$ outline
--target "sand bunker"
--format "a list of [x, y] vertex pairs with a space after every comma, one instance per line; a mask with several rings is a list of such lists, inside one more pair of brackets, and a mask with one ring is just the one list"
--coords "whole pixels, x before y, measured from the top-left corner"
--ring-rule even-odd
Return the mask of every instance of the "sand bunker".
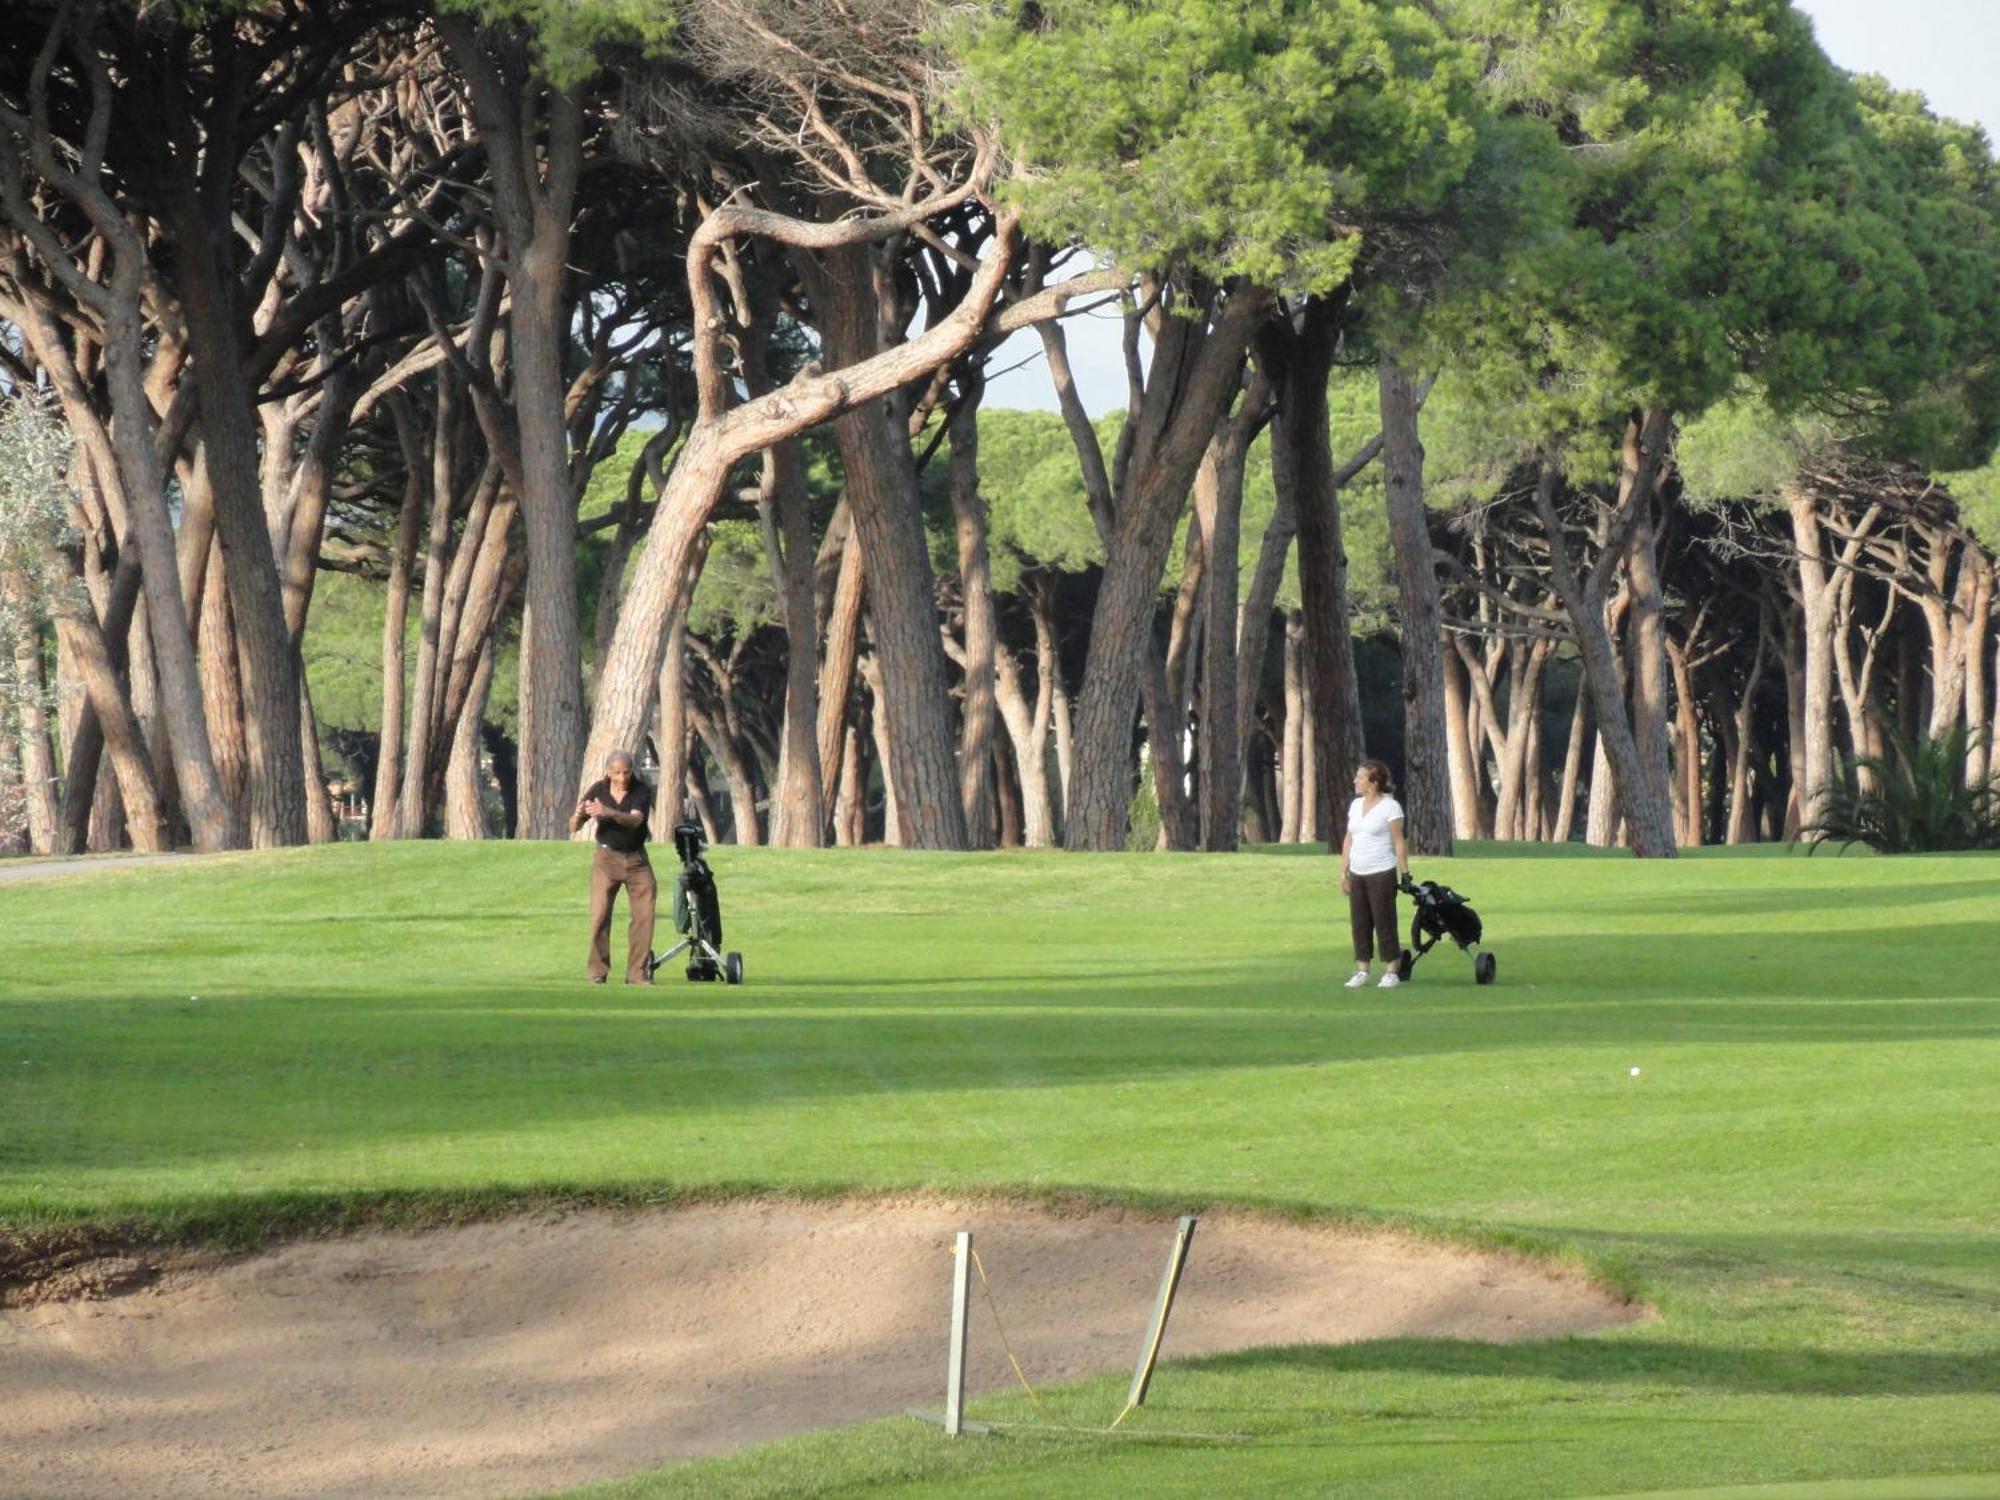
[[[168, 1273], [149, 1287], [105, 1300], [54, 1302], [0, 1313], [0, 1488], [14, 1494], [78, 1496], [515, 1496], [573, 1485], [942, 1401], [952, 1230], [971, 1228], [1025, 1367], [1039, 1384], [1131, 1367], [1171, 1237], [1171, 1220], [1131, 1214], [1071, 1217], [1001, 1205], [927, 1201], [817, 1204], [758, 1202], [630, 1214], [588, 1213], [294, 1246], [214, 1269]], [[1222, 1214], [1203, 1216], [1164, 1347], [1167, 1359], [1280, 1343], [1353, 1341], [1403, 1335], [1513, 1341], [1631, 1322], [1639, 1312], [1586, 1281], [1522, 1261], [1373, 1233], [1328, 1230]], [[974, 1306], [969, 1381], [974, 1394], [1012, 1383], [983, 1306]]]

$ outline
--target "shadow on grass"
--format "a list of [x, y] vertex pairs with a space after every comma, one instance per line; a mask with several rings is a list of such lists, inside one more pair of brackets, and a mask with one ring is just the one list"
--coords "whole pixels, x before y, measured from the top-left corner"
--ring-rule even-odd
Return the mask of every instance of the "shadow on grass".
[[[1676, 1391], [1795, 1396], [1846, 1396], [1988, 1394], [2000, 1387], [2000, 1350], [1990, 1348], [1970, 1354], [1902, 1350], [1853, 1352], [1805, 1348], [1754, 1349], [1627, 1335], [1619, 1338], [1570, 1338], [1529, 1344], [1499, 1345], [1440, 1339], [1406, 1339], [1357, 1344], [1256, 1350], [1189, 1361], [1187, 1367], [1203, 1371], [1316, 1376], [1410, 1375], [1592, 1385], [1646, 1386]], [[1269, 1411], [1267, 1386], [1256, 1409]]]

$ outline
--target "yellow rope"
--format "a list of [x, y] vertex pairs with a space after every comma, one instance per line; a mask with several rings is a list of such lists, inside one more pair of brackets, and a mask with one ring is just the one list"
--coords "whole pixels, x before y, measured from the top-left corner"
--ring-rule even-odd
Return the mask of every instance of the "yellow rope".
[[1037, 1411], [1052, 1423], [1056, 1420], [1044, 1404], [1024, 1372], [1009, 1339], [999, 1312], [997, 1301], [977, 1250], [971, 1249], [972, 1261], [979, 1278], [986, 1303], [1005, 1353], [1015, 1376]]
[[[972, 1264], [978, 1275], [987, 1308], [1015, 1378], [1035, 1408], [1046, 1420], [1047, 1428], [1071, 1433], [1107, 1437], [1137, 1408], [1137, 1401], [1129, 1401], [1108, 1426], [1087, 1427], [1059, 1421], [1047, 1407], [1025, 1374], [1006, 1331], [995, 1294], [977, 1250], [971, 1249]], [[1211, 1442], [1247, 1442], [1248, 1438], [1237, 1434], [1216, 1434], [1149, 1432], [1144, 1437], [1173, 1440]], [[991, 1422], [989, 1426], [1038, 1431], [1036, 1424]], [[1159, 1338], [1157, 1334], [1148, 1353], [1157, 1353]], [[955, 1245], [949, 1253], [956, 1254]]]

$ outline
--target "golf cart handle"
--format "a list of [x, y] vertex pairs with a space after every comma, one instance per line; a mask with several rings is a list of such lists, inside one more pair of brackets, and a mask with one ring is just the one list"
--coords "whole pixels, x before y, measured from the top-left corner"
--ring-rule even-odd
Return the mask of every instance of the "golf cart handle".
[[1411, 876], [1406, 872], [1401, 877], [1397, 889], [1402, 893], [1415, 898], [1418, 894], [1418, 889]]

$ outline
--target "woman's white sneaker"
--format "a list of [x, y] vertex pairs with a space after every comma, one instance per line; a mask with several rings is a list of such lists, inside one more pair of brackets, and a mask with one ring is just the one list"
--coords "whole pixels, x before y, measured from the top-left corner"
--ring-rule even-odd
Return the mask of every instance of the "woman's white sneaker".
[[1369, 977], [1366, 971], [1357, 971], [1344, 985], [1348, 988], [1358, 988], [1368, 985]]
[[1378, 984], [1379, 988], [1395, 988], [1402, 982], [1397, 973], [1392, 970], [1383, 974]]

